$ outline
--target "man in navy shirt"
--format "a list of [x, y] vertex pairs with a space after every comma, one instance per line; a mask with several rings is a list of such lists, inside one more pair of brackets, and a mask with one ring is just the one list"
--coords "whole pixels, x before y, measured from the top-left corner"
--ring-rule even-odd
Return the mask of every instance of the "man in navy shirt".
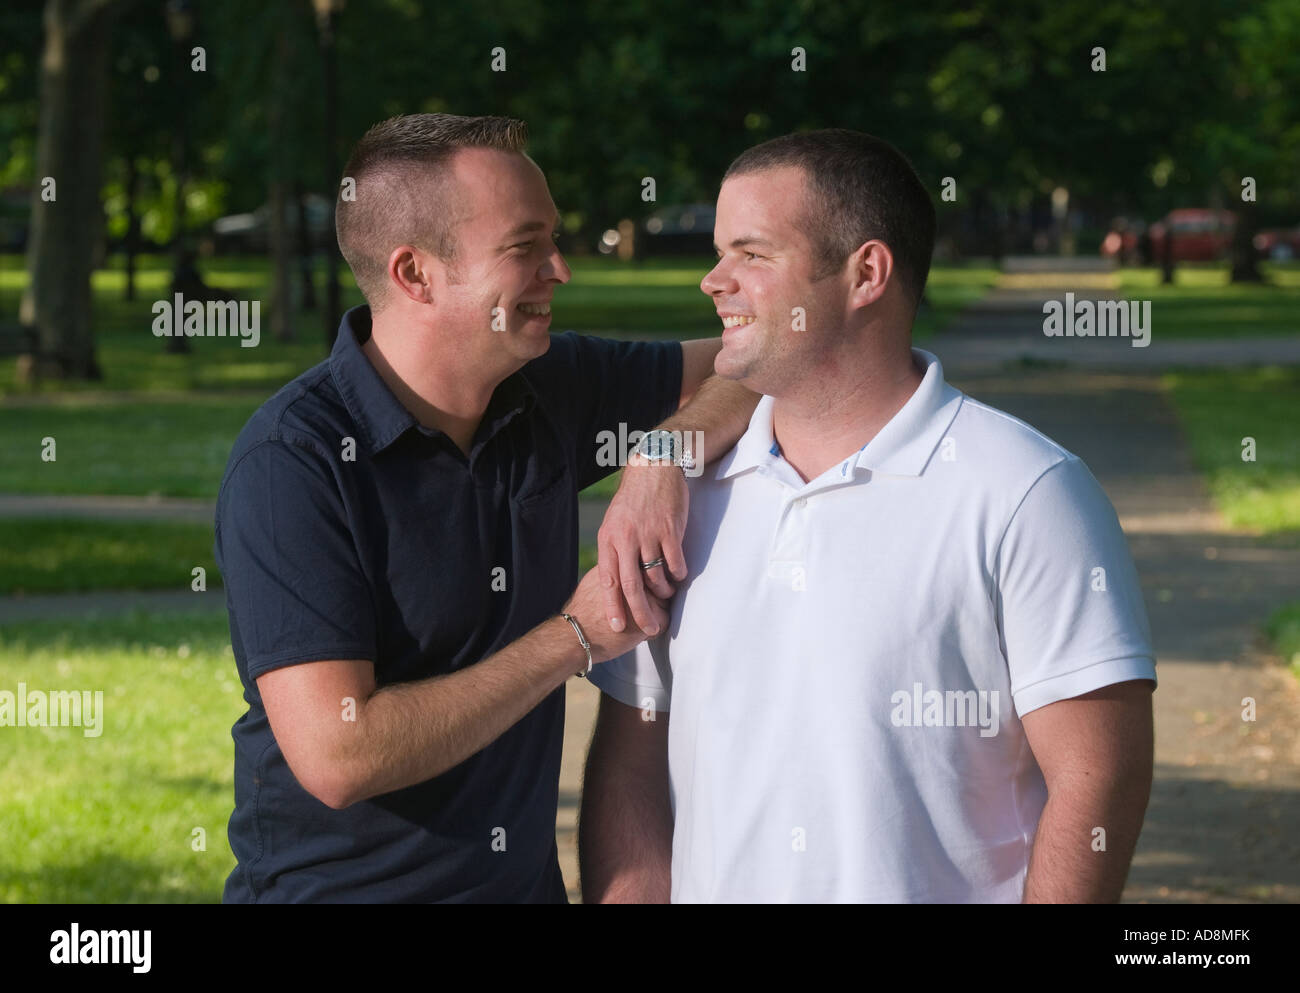
[[596, 465], [597, 434], [653, 427], [702, 433], [701, 462], [726, 452], [743, 430], [758, 397], [736, 384], [709, 378], [718, 341], [633, 343], [549, 332], [551, 298], [570, 273], [553, 240], [559, 222], [542, 173], [524, 153], [523, 123], [500, 118], [412, 115], [378, 124], [361, 140], [345, 172], [357, 195], [338, 204], [338, 241], [369, 304], [346, 313], [331, 357], [286, 386], [254, 415], [235, 443], [217, 501], [215, 551], [227, 588], [232, 643], [249, 710], [235, 725], [235, 806], [228, 832], [238, 864], [225, 885], [223, 902], [565, 902], [554, 833], [567, 679], [626, 651], [667, 623], [663, 603], [681, 569], [687, 490], [680, 470], [630, 467], [600, 533], [601, 566], [577, 582], [577, 491], [613, 470]]

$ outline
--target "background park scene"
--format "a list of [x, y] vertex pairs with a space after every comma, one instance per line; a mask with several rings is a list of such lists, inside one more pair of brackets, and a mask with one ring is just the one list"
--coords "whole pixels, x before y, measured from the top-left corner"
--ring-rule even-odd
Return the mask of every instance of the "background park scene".
[[[282, 385], [327, 356], [341, 311], [363, 302], [334, 248], [331, 207], [347, 152], [368, 126], [392, 114], [434, 111], [523, 117], [561, 215], [572, 282], [556, 291], [553, 329], [629, 338], [695, 338], [721, 333], [699, 281], [712, 265], [710, 208], [726, 164], [747, 146], [803, 127], [850, 127], [882, 136], [904, 150], [934, 193], [941, 233], [914, 344], [937, 354], [955, 386], [1032, 424], [1084, 459], [1116, 505], [1142, 579], [1157, 651], [1156, 782], [1124, 899], [1149, 902], [1297, 902], [1300, 893], [1300, 609], [1300, 114], [1300, 8], [1291, 2], [1025, 3], [1008, 13], [992, 3], [918, 4], [877, 17], [868, 3], [756, 0], [725, 11], [691, 3], [427, 5], [402, 0], [177, 2], [53, 0], [12, 5], [0, 14], [0, 689], [102, 689], [104, 730], [94, 739], [71, 727], [0, 727], [0, 902], [216, 902], [234, 861], [224, 835], [233, 802], [231, 725], [245, 712], [212, 545], [213, 503], [231, 445], [247, 418]], [[153, 307], [178, 289], [260, 304], [261, 339], [156, 337]], [[1045, 335], [1044, 303], [1074, 299], [1150, 303], [1150, 341]], [[577, 897], [574, 825], [596, 691], [571, 680], [557, 839], [572, 899]], [[616, 475], [580, 495], [584, 569]]]

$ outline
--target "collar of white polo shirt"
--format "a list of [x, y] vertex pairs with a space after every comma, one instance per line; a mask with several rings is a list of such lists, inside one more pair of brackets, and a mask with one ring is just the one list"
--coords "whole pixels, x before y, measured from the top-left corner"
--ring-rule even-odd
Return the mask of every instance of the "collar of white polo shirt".
[[[856, 455], [839, 464], [835, 471], [845, 477], [860, 468], [887, 475], [920, 476], [945, 436], [962, 402], [963, 394], [945, 381], [941, 364], [936, 355], [913, 347], [912, 356], [924, 370], [922, 382], [901, 409]], [[764, 394], [755, 410], [747, 430], [733, 449], [719, 463], [715, 478], [722, 479], [758, 468], [780, 457], [780, 450], [774, 439], [772, 420], [775, 398]]]

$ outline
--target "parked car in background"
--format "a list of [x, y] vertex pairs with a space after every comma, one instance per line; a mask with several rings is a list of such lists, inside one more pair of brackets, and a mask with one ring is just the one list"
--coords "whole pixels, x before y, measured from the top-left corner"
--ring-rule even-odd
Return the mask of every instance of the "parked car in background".
[[[661, 208], [637, 225], [634, 233], [635, 253], [639, 256], [672, 255], [712, 255], [715, 208], [709, 204], [686, 204]], [[596, 248], [603, 254], [610, 254], [616, 251], [624, 236], [617, 228], [610, 228], [604, 232]]]
[[1275, 261], [1288, 261], [1300, 256], [1300, 226], [1289, 229], [1269, 229], [1258, 232], [1251, 241], [1259, 257]]
[[[246, 252], [263, 253], [269, 249], [270, 204], [263, 204], [251, 213], [235, 214], [222, 217], [213, 221], [211, 230], [217, 252]], [[328, 247], [334, 239], [332, 204], [328, 198], [315, 194], [306, 194], [303, 198], [303, 206], [311, 247], [316, 250]], [[299, 213], [291, 197], [286, 204], [285, 218], [291, 243], [295, 244]]]
[[1145, 255], [1147, 248], [1146, 240], [1147, 226], [1144, 220], [1125, 217], [1118, 217], [1112, 220], [1110, 229], [1101, 242], [1100, 253], [1103, 257], [1114, 259], [1121, 265], [1148, 264]]
[[1165, 240], [1169, 239], [1173, 262], [1196, 261], [1212, 261], [1226, 258], [1231, 244], [1236, 221], [1235, 215], [1231, 211], [1202, 208], [1183, 208], [1174, 210], [1150, 227], [1151, 252], [1152, 260], [1158, 262], [1165, 257]]
[[1121, 264], [1136, 262], [1145, 265], [1158, 265], [1164, 257], [1166, 239], [1169, 240], [1173, 262], [1220, 260], [1228, 256], [1236, 224], [1236, 215], [1231, 211], [1206, 208], [1179, 208], [1172, 211], [1148, 227], [1141, 222], [1126, 218], [1117, 218], [1102, 243], [1101, 255], [1117, 259]]

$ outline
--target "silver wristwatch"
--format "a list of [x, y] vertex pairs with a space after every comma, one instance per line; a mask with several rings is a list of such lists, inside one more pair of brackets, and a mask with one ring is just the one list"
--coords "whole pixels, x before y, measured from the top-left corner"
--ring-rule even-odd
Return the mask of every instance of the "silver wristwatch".
[[684, 449], [680, 433], [666, 430], [653, 430], [643, 434], [634, 449], [634, 453], [641, 456], [651, 463], [670, 464], [681, 467], [685, 470], [694, 469], [695, 463], [693, 455]]

